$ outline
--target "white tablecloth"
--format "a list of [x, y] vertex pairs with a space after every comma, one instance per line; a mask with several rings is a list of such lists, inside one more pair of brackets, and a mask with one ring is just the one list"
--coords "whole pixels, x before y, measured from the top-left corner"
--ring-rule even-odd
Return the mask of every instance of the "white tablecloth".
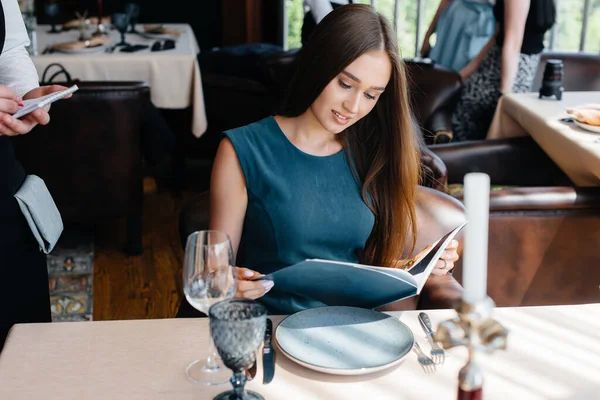
[[563, 92], [562, 101], [538, 99], [538, 93], [529, 93], [507, 94], [501, 98], [486, 139], [497, 139], [530, 135], [546, 153], [577, 186], [600, 186], [600, 134], [585, 130], [572, 123], [561, 122], [560, 118], [568, 116], [566, 108], [592, 103], [600, 104], [600, 92]]
[[[190, 383], [185, 376], [185, 367], [193, 360], [207, 355], [208, 326], [205, 318], [34, 324], [17, 325], [12, 329], [0, 358], [0, 399], [18, 400], [22, 399], [151, 400], [155, 399], [206, 400], [227, 389], [228, 385], [206, 387]], [[497, 308], [494, 316], [509, 329], [508, 350], [480, 357], [485, 377], [484, 396], [486, 400], [507, 400], [598, 399], [600, 392], [600, 303], [591, 305], [518, 308]], [[456, 399], [457, 374], [466, 361], [466, 349], [459, 348], [448, 351], [447, 361], [435, 374], [425, 375], [412, 351], [400, 365], [390, 369], [362, 376], [335, 376], [309, 370], [291, 361], [278, 351], [274, 381], [263, 386], [260, 357], [256, 377], [246, 388], [259, 392], [269, 400], [284, 399], [355, 399], [392, 400]], [[417, 320], [417, 311], [393, 313], [408, 325], [425, 351], [430, 350]], [[428, 311], [434, 325], [455, 315], [453, 310]], [[273, 317], [274, 324], [282, 318]]]
[[[200, 50], [192, 29], [188, 24], [166, 24], [164, 26], [182, 31], [175, 49], [165, 51], [153, 52], [148, 49], [132, 53], [113, 52], [107, 53], [103, 51], [83, 54], [65, 54], [59, 53], [41, 54], [46, 47], [54, 43], [78, 40], [79, 31], [75, 29], [57, 34], [48, 34], [49, 26], [41, 24], [38, 28], [38, 46], [40, 55], [32, 57], [41, 80], [44, 69], [52, 63], [61, 63], [73, 78], [88, 81], [143, 81], [149, 83], [151, 90], [151, 99], [155, 107], [169, 109], [180, 109], [192, 106], [193, 110], [192, 133], [199, 138], [206, 130], [207, 125], [200, 71], [196, 56]], [[133, 44], [145, 44], [150, 46], [156, 41], [136, 34], [126, 34], [126, 41]], [[120, 34], [115, 30], [108, 30], [111, 45], [120, 41]], [[138, 25], [137, 30], [141, 31], [143, 27]]]

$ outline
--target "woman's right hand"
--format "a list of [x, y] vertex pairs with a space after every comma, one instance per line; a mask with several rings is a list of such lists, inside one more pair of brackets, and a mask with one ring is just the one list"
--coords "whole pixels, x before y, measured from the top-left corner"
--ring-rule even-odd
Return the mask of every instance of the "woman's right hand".
[[265, 275], [249, 269], [240, 267], [236, 267], [237, 273], [237, 289], [234, 298], [240, 298], [254, 300], [265, 295], [274, 285], [273, 281], [269, 280], [262, 280], [254, 281], [252, 280]]

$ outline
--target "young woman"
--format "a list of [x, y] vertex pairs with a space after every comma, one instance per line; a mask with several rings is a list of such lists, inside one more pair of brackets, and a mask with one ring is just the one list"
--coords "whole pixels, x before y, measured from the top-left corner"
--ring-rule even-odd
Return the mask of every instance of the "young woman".
[[497, 0], [493, 10], [497, 23], [497, 33], [468, 66], [461, 71], [464, 82], [461, 98], [453, 115], [453, 125], [454, 137], [457, 141], [485, 139], [500, 96], [504, 93], [530, 91], [538, 66], [540, 55], [544, 48], [544, 35], [554, 24], [556, 16], [554, 0]]
[[[226, 138], [221, 142], [215, 159], [211, 181], [210, 228], [227, 232], [237, 253], [238, 273], [237, 297], [260, 299], [272, 313], [286, 314], [324, 304], [278, 291], [270, 281], [250, 281], [256, 277], [310, 258], [319, 258], [391, 267], [414, 250], [410, 248], [416, 237], [415, 200], [420, 168], [419, 142], [412, 128], [404, 66], [399, 54], [395, 33], [389, 22], [369, 5], [350, 4], [335, 9], [322, 20], [299, 56], [296, 73], [289, 86], [286, 100], [280, 113], [244, 127], [225, 132]], [[458, 257], [455, 240], [445, 252], [434, 273], [444, 274], [451, 270]]]

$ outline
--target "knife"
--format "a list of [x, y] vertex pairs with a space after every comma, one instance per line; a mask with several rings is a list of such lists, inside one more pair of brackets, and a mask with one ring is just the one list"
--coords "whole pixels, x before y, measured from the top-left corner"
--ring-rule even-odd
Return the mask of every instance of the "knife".
[[272, 347], [272, 338], [273, 330], [272, 321], [267, 317], [266, 325], [266, 329], [264, 339], [263, 353], [262, 357], [263, 369], [263, 384], [267, 384], [271, 382], [273, 378], [274, 374], [275, 364], [275, 355], [274, 351]]

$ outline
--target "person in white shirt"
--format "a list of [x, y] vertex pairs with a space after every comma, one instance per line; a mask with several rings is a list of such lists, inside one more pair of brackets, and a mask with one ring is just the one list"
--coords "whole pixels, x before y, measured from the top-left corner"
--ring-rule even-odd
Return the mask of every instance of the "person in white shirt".
[[0, 7], [0, 83], [0, 271], [2, 275], [0, 287], [0, 351], [3, 346], [5, 338], [14, 323], [51, 322], [48, 279], [45, 254], [41, 251], [19, 207], [14, 195], [24, 181], [26, 174], [16, 159], [9, 136], [27, 134], [38, 124], [49, 124], [49, 106], [35, 111], [20, 119], [12, 117], [24, 99], [37, 98], [66, 88], [59, 85], [39, 86], [37, 71], [26, 49], [29, 41], [17, 0], [1, 0]]
[[305, 12], [302, 28], [301, 38], [303, 46], [312, 32], [312, 31], [321, 20], [335, 8], [347, 4], [352, 3], [352, 0], [304, 0]]

